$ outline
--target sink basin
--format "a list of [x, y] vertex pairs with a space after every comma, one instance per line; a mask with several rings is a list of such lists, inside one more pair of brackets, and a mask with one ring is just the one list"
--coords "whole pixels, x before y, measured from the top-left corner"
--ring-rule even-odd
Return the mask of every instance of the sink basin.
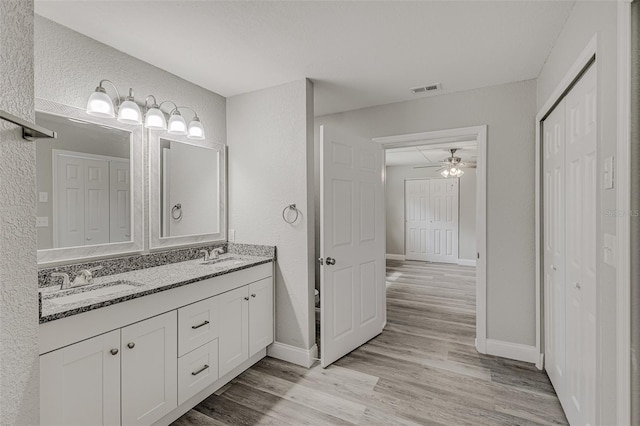
[[116, 281], [111, 283], [95, 284], [71, 289], [55, 293], [45, 298], [47, 300], [56, 304], [63, 305], [77, 302], [91, 298], [95, 298], [132, 290], [142, 285], [142, 284], [126, 281]]
[[215, 259], [203, 262], [202, 265], [214, 265], [221, 268], [239, 265], [247, 263], [246, 260], [235, 257], [227, 257], [225, 258]]

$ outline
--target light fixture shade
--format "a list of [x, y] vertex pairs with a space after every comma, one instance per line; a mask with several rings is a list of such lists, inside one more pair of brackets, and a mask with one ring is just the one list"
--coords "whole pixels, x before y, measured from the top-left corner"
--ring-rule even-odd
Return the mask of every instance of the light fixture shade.
[[455, 177], [461, 177], [464, 173], [464, 171], [460, 169], [458, 169], [456, 174]]
[[113, 102], [109, 96], [104, 90], [103, 88], [99, 87], [91, 95], [88, 100], [86, 110], [87, 114], [94, 116], [106, 118], [115, 118], [115, 112]]
[[145, 117], [145, 128], [153, 130], [167, 130], [167, 124], [166, 119], [163, 112], [159, 108], [155, 107], [151, 107], [151, 108], [147, 110]]
[[199, 119], [196, 117], [188, 124], [188, 138], [201, 140], [205, 139], [204, 129]]
[[168, 124], [168, 133], [176, 135], [187, 135], [187, 126], [185, 120], [179, 112], [175, 112], [170, 116]]
[[118, 121], [126, 124], [137, 125], [142, 124], [142, 115], [139, 107], [134, 101], [127, 98], [120, 106], [118, 112]]
[[450, 174], [449, 169], [445, 169], [441, 171], [441, 175], [445, 178], [449, 177]]

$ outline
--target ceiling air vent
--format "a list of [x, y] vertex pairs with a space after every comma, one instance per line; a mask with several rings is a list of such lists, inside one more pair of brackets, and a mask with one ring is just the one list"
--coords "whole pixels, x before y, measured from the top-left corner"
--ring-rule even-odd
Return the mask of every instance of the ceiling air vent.
[[441, 85], [442, 84], [439, 83], [435, 84], [426, 86], [416, 87], [410, 89], [413, 94], [417, 94], [433, 92], [437, 91], [441, 89]]

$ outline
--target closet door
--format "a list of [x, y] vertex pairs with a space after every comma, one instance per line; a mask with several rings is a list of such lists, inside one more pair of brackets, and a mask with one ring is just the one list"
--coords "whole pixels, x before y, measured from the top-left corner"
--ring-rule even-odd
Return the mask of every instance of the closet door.
[[567, 234], [566, 260], [567, 264], [567, 363], [566, 399], [565, 410], [569, 421], [573, 424], [592, 424], [595, 420], [596, 322], [596, 195], [597, 191], [596, 182], [596, 71], [593, 65], [566, 97], [566, 148], [567, 212], [566, 218]]
[[566, 308], [565, 269], [565, 181], [564, 177], [565, 149], [565, 102], [563, 99], [543, 122], [543, 160], [544, 168], [543, 172], [544, 210], [544, 286], [545, 302], [545, 366], [547, 373], [557, 392], [561, 394], [565, 378], [565, 351], [566, 327], [565, 312]]
[[429, 232], [428, 255], [427, 260], [432, 262], [457, 263], [458, 259], [458, 206], [459, 202], [458, 195], [459, 179], [455, 178], [450, 178], [446, 179], [430, 179], [429, 209], [430, 214], [429, 221]]
[[429, 218], [429, 196], [430, 182], [427, 178], [426, 179], [410, 180], [405, 181], [405, 225], [406, 229], [405, 246], [405, 255], [407, 260], [413, 260], [426, 261], [429, 255], [427, 250], [428, 242]]

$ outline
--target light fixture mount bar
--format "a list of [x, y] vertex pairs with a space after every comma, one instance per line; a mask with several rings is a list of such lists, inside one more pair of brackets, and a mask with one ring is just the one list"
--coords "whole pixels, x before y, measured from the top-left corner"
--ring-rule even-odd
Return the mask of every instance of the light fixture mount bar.
[[57, 138], [57, 133], [53, 131], [29, 122], [0, 109], [0, 118], [3, 120], [8, 121], [21, 127], [22, 129], [22, 135], [23, 139], [31, 141], [41, 138], [48, 138], [52, 139]]

